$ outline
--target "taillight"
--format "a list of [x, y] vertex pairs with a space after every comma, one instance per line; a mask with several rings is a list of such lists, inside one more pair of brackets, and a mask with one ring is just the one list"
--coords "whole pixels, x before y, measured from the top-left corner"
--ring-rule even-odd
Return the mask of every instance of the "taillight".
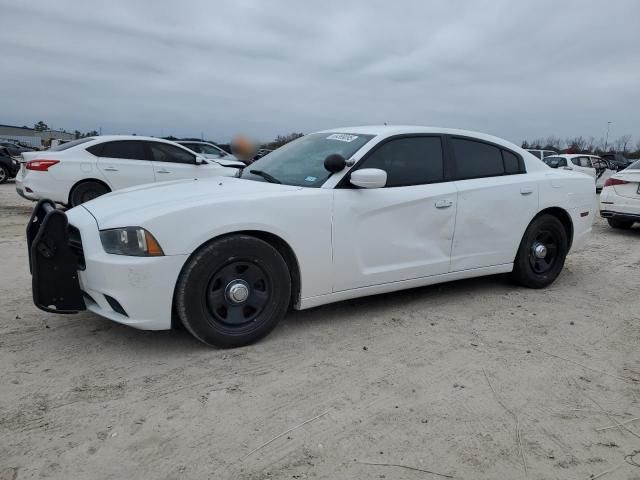
[[59, 160], [31, 160], [26, 162], [25, 168], [29, 170], [40, 171], [47, 171], [50, 167], [59, 163]]
[[604, 187], [618, 185], [626, 184], [630, 182], [628, 182], [623, 180], [613, 178], [609, 178], [605, 181], [604, 186]]

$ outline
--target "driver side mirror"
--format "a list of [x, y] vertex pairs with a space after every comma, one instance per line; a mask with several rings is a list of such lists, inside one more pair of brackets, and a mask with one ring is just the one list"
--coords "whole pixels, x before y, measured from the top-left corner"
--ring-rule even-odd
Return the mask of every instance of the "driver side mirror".
[[558, 168], [559, 166], [559, 161], [557, 160], [551, 160], [548, 164], [549, 167], [552, 168]]
[[375, 188], [381, 188], [385, 186], [387, 181], [387, 174], [384, 170], [373, 168], [365, 168], [352, 172], [350, 178], [350, 183], [355, 186], [368, 189]]
[[198, 165], [206, 164], [207, 163], [205, 159], [204, 158], [200, 156], [196, 156], [195, 159], [195, 164]]

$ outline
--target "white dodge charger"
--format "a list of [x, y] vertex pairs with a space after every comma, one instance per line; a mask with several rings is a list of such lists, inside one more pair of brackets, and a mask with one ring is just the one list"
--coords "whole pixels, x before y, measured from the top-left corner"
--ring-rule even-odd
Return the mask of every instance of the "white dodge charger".
[[575, 172], [553, 169], [514, 144], [489, 135], [442, 128], [376, 126], [339, 129], [307, 135], [275, 151], [244, 169], [236, 178], [221, 177], [142, 186], [108, 194], [64, 213], [44, 199], [35, 209], [27, 231], [35, 304], [48, 312], [69, 313], [87, 309], [111, 320], [142, 329], [162, 330], [179, 321], [198, 339], [213, 346], [232, 347], [254, 342], [269, 333], [290, 307], [304, 309], [341, 300], [471, 277], [511, 272], [515, 280], [526, 287], [542, 288], [553, 282], [562, 270], [568, 251], [580, 248], [591, 231], [596, 203], [592, 177]]

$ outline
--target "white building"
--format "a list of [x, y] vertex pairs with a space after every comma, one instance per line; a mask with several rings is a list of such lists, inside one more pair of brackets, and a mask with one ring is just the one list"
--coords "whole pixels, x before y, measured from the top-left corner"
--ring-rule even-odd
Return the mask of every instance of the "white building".
[[76, 136], [72, 133], [54, 130], [37, 131], [32, 128], [7, 125], [0, 125], [0, 141], [6, 141], [19, 142], [26, 145], [38, 148], [53, 139], [64, 140], [73, 140]]

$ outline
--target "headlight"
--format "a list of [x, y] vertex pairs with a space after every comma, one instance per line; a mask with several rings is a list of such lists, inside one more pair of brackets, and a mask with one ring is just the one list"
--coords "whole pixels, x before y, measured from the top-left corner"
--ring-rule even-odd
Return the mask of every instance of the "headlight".
[[126, 227], [100, 231], [100, 236], [103, 247], [106, 253], [121, 255], [136, 256], [163, 256], [164, 254], [156, 239], [145, 229], [138, 227]]

